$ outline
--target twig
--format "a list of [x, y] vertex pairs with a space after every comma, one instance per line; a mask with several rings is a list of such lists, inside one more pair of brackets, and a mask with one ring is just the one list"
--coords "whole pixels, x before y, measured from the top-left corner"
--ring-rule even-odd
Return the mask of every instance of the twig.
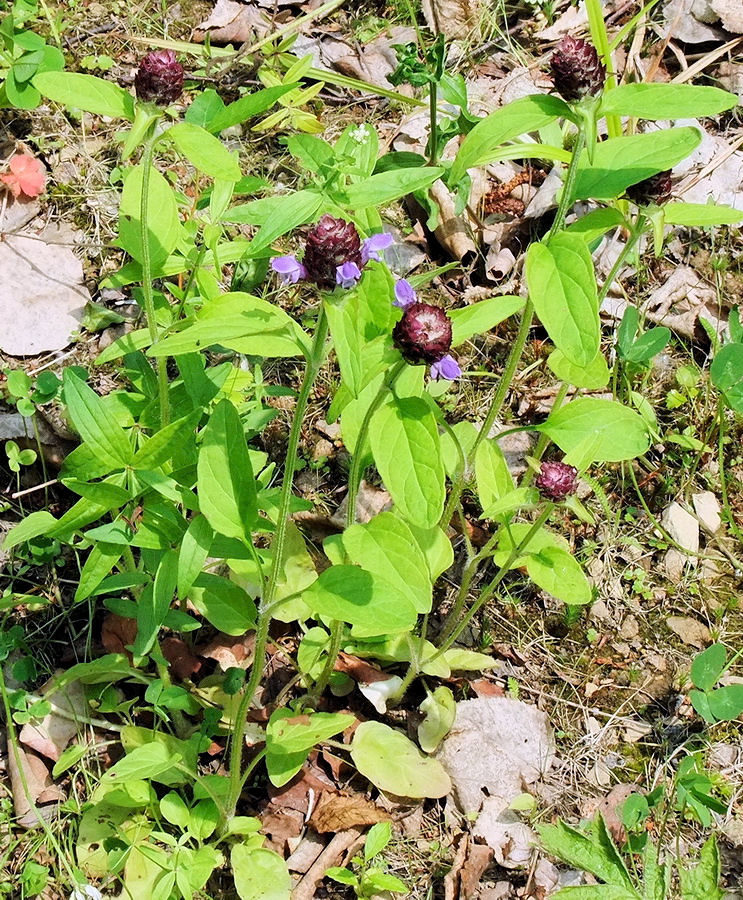
[[53, 485], [59, 482], [56, 478], [26, 489], [21, 491], [17, 491], [11, 494], [11, 499], [16, 499]]
[[322, 878], [326, 870], [341, 859], [342, 855], [352, 846], [362, 833], [361, 829], [354, 827], [342, 832], [338, 832], [324, 849], [293, 891], [292, 896], [293, 900], [312, 900], [316, 895], [316, 885]]

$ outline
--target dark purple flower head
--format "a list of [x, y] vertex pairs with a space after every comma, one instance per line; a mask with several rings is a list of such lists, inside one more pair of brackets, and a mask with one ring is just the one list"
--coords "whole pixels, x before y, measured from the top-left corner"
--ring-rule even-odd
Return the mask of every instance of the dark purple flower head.
[[639, 206], [647, 206], [652, 204], [661, 205], [670, 199], [672, 188], [671, 170], [665, 170], [627, 188], [626, 192], [628, 197]]
[[177, 61], [174, 51], [170, 50], [156, 50], [147, 54], [141, 61], [134, 80], [136, 95], [139, 100], [152, 102], [165, 106], [177, 100], [182, 95], [184, 78], [184, 69]]
[[306, 278], [322, 288], [333, 289], [338, 283], [338, 269], [348, 263], [354, 264], [360, 272], [363, 265], [361, 250], [361, 240], [355, 226], [351, 223], [325, 214], [309, 232], [307, 236], [303, 263], [307, 274]]
[[555, 501], [561, 501], [576, 492], [578, 485], [576, 468], [563, 462], [557, 461], [553, 462], [542, 462], [539, 474], [535, 480], [536, 485], [543, 497]]
[[566, 102], [575, 102], [586, 96], [594, 96], [600, 93], [604, 85], [605, 77], [605, 70], [593, 45], [585, 40], [566, 35], [557, 45], [550, 62], [555, 89]]
[[425, 303], [415, 302], [405, 307], [402, 317], [394, 327], [392, 339], [407, 361], [414, 365], [424, 363], [432, 364], [441, 361], [450, 349], [452, 340], [452, 324], [444, 309]]

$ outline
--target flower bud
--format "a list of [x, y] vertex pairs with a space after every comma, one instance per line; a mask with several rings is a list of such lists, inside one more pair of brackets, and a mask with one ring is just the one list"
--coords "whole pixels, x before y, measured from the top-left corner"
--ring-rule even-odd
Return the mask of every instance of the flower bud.
[[147, 54], [141, 61], [134, 80], [136, 95], [140, 101], [153, 102], [163, 106], [170, 104], [179, 98], [183, 90], [184, 70], [181, 64], [177, 62], [175, 53], [171, 50], [156, 50]]
[[535, 480], [535, 484], [544, 498], [556, 501], [560, 501], [576, 492], [578, 485], [576, 468], [563, 462], [557, 461], [553, 462], [542, 462], [539, 474]]
[[671, 170], [669, 169], [652, 176], [627, 188], [626, 194], [637, 206], [662, 205], [670, 199], [672, 188]]
[[423, 363], [433, 364], [439, 362], [450, 350], [452, 339], [452, 324], [444, 309], [422, 302], [415, 302], [405, 307], [402, 317], [395, 326], [393, 332], [394, 343], [408, 362], [415, 365]]
[[307, 274], [307, 279], [322, 288], [331, 289], [339, 283], [338, 276], [339, 269], [349, 263], [354, 264], [359, 272], [363, 266], [360, 237], [354, 224], [341, 220], [325, 214], [307, 235], [303, 264]]
[[605, 77], [605, 70], [593, 45], [583, 39], [577, 39], [567, 35], [559, 42], [550, 62], [555, 90], [568, 102], [575, 102], [586, 96], [594, 96], [600, 93], [604, 85]]

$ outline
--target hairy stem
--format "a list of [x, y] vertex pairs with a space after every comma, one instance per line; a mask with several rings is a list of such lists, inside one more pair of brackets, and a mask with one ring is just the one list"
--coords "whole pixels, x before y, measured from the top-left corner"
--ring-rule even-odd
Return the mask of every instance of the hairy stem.
[[262, 676], [276, 589], [284, 564], [286, 538], [294, 477], [302, 426], [312, 387], [323, 361], [328, 325], [323, 306], [321, 307], [310, 355], [308, 359], [292, 422], [286, 454], [275, 535], [272, 544], [272, 562], [265, 593], [261, 601], [256, 630], [256, 637], [251, 675], [242, 695], [236, 716], [230, 751], [230, 786], [226, 808], [228, 817], [234, 814], [243, 784], [242, 760], [244, 739], [248, 713]]
[[[146, 319], [151, 345], [157, 341], [158, 334], [152, 277], [152, 267], [148, 231], [150, 178], [153, 165], [154, 147], [154, 139], [150, 137], [145, 144], [142, 160], [143, 171], [140, 213], [140, 225], [142, 245], [142, 289]], [[156, 359], [156, 365], [160, 414], [160, 428], [166, 427], [170, 420], [167, 371], [167, 357]]]

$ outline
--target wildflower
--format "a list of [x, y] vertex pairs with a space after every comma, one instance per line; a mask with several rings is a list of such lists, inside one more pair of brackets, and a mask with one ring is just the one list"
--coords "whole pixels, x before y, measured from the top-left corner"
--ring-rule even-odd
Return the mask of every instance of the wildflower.
[[605, 79], [605, 69], [599, 59], [595, 48], [589, 42], [566, 35], [558, 44], [550, 62], [555, 89], [567, 102], [575, 102], [586, 96], [595, 96], [601, 92]]
[[39, 160], [29, 154], [18, 153], [11, 158], [8, 165], [9, 172], [0, 175], [0, 179], [17, 199], [22, 195], [29, 198], [38, 197], [45, 189], [45, 175], [43, 166]]
[[70, 900], [104, 900], [102, 893], [98, 889], [91, 885], [87, 884], [82, 884], [75, 888], [70, 896]]
[[136, 95], [139, 100], [150, 102], [165, 106], [177, 100], [182, 95], [184, 78], [184, 68], [177, 62], [175, 53], [171, 50], [156, 50], [147, 54], [141, 61], [134, 80]]
[[560, 501], [575, 493], [578, 485], [576, 468], [563, 462], [557, 461], [553, 462], [542, 462], [539, 474], [535, 480], [535, 484], [544, 498], [556, 501]]
[[307, 277], [307, 273], [303, 264], [297, 260], [295, 256], [291, 255], [286, 255], [275, 258], [271, 260], [271, 268], [278, 274], [281, 281], [284, 285], [294, 284]]
[[[325, 214], [310, 231], [307, 237], [303, 262], [307, 279], [322, 288], [331, 289], [342, 282], [338, 280], [339, 269], [349, 263], [354, 264], [360, 275], [364, 263], [361, 251], [361, 240], [354, 224]], [[350, 268], [343, 271], [350, 273]], [[347, 280], [344, 273], [343, 279]]]
[[402, 317], [393, 330], [394, 343], [408, 362], [414, 365], [428, 363], [431, 367], [431, 377], [435, 379], [442, 377], [451, 380], [459, 376], [461, 372], [457, 363], [448, 353], [452, 339], [452, 323], [445, 311], [438, 307], [420, 302], [413, 302], [405, 307]]
[[417, 295], [414, 289], [406, 279], [399, 279], [396, 283], [394, 288], [395, 298], [392, 305], [404, 309], [410, 305], [417, 302]]
[[627, 188], [626, 192], [628, 197], [639, 206], [645, 206], [653, 204], [662, 205], [670, 199], [672, 188], [671, 170], [665, 170]]
[[349, 261], [344, 263], [336, 268], [336, 281], [337, 285], [345, 289], [349, 289], [357, 285], [361, 277], [361, 270], [357, 264]]
[[440, 378], [447, 380], [455, 380], [462, 375], [462, 371], [456, 360], [451, 355], [447, 354], [430, 366], [430, 375], [433, 380]]
[[362, 243], [361, 253], [363, 265], [372, 260], [382, 262], [381, 251], [388, 249], [393, 243], [393, 235], [386, 233], [379, 233], [365, 239]]

